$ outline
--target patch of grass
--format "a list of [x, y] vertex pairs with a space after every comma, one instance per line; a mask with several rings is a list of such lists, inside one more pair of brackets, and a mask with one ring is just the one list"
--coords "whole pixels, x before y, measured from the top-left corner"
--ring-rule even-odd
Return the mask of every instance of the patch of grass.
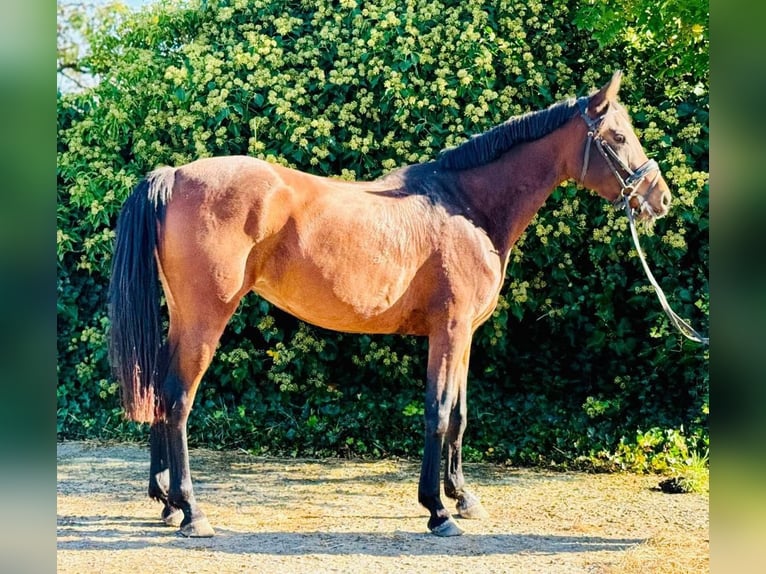
[[709, 492], [709, 474], [708, 453], [701, 455], [696, 452], [692, 452], [690, 456], [670, 467], [671, 477], [659, 483], [659, 487], [663, 492], [672, 493], [705, 493]]

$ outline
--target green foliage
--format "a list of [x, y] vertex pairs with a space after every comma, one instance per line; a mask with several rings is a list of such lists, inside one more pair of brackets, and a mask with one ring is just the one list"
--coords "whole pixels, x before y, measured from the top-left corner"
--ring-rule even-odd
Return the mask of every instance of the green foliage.
[[683, 97], [684, 89], [678, 90], [676, 83], [680, 78], [698, 85], [697, 92], [704, 91], [709, 67], [708, 51], [709, 37], [709, 20], [708, 3], [697, 0], [663, 0], [659, 1], [639, 0], [586, 0], [576, 13], [575, 21], [580, 28], [591, 30], [601, 49], [621, 51], [627, 56], [650, 64], [642, 75], [647, 80], [661, 80], [667, 82], [662, 87], [669, 97]]
[[[92, 89], [58, 95], [58, 436], [141, 439], [146, 430], [120, 419], [119, 397], [105, 358], [106, 291], [116, 215], [132, 188], [147, 171], [160, 164], [181, 164], [206, 155], [249, 154], [318, 174], [368, 180], [400, 165], [431, 159], [439, 152], [514, 115], [598, 88], [619, 66], [625, 73], [621, 94], [647, 151], [658, 160], [675, 195], [672, 214], [642, 233], [642, 245], [676, 312], [706, 331], [708, 304], [708, 173], [707, 24], [697, 12], [684, 21], [681, 3], [671, 3], [684, 26], [704, 25], [704, 34], [661, 40], [656, 7], [630, 1], [630, 18], [603, 20], [602, 4], [508, 0], [490, 3], [420, 0], [220, 1], [157, 4], [140, 12], [112, 11], [82, 28], [91, 46], [77, 66], [100, 79]], [[557, 189], [512, 252], [507, 281], [496, 312], [476, 334], [469, 377], [469, 419], [464, 455], [470, 460], [667, 472], [708, 447], [708, 352], [674, 333], [640, 269], [623, 214], [569, 183]], [[426, 345], [420, 338], [354, 336], [328, 332], [302, 324], [253, 295], [246, 298], [225, 332], [188, 424], [191, 443], [289, 455], [418, 456], [421, 447]], [[658, 51], [671, 58], [637, 58]]]

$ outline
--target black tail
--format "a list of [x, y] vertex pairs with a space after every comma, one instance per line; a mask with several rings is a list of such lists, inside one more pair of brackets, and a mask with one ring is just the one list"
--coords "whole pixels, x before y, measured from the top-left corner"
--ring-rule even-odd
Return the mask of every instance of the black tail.
[[123, 406], [127, 418], [140, 422], [150, 422], [163, 416], [160, 400], [160, 386], [166, 370], [163, 346], [159, 275], [155, 256], [158, 239], [158, 227], [163, 218], [164, 210], [172, 192], [174, 168], [159, 168], [139, 183], [124, 205], [118, 219], [109, 290], [109, 315], [111, 323], [109, 347], [109, 359], [115, 375], [121, 385]]

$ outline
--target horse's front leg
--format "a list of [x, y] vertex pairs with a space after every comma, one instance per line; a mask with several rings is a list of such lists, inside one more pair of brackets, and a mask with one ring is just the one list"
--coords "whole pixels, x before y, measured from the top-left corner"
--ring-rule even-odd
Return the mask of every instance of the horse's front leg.
[[149, 497], [160, 502], [164, 505], [161, 515], [162, 520], [169, 526], [180, 526], [183, 516], [182, 511], [169, 504], [168, 493], [170, 478], [168, 462], [167, 431], [164, 421], [156, 421], [151, 425], [150, 436], [150, 473], [148, 491]]
[[481, 504], [477, 496], [465, 488], [465, 482], [462, 465], [462, 442], [467, 420], [467, 380], [468, 350], [464, 362], [465, 370], [459, 377], [459, 384], [456, 408], [452, 410], [446, 440], [446, 463], [444, 479], [445, 495], [457, 501], [456, 507], [459, 514], [462, 518], [473, 519], [487, 518], [488, 514]]
[[433, 534], [440, 536], [456, 536], [463, 533], [444, 506], [440, 497], [440, 466], [445, 436], [450, 426], [450, 419], [456, 406], [460, 384], [458, 379], [462, 371], [461, 364], [466, 354], [465, 351], [470, 343], [470, 331], [453, 330], [447, 333], [439, 333], [429, 337], [429, 350], [425, 408], [425, 444], [418, 491], [419, 502], [430, 512], [428, 527]]

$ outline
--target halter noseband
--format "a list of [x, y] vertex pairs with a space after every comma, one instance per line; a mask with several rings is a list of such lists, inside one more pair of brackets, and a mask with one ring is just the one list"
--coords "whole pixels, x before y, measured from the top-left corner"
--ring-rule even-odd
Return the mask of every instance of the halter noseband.
[[[587, 138], [584, 155], [583, 166], [580, 181], [584, 181], [589, 164], [591, 144], [595, 144], [598, 151], [603, 157], [620, 184], [621, 188], [619, 197], [612, 202], [617, 206], [624, 201], [629, 202], [635, 195], [641, 203], [645, 201], [643, 197], [637, 194], [636, 189], [651, 171], [659, 171], [659, 166], [655, 160], [649, 159], [634, 171], [626, 165], [614, 150], [599, 132], [600, 126], [608, 111], [595, 120], [591, 119], [587, 113], [587, 107], [588, 97], [582, 97], [577, 100], [581, 115], [588, 128]], [[624, 180], [620, 173], [620, 169], [628, 175]]]

